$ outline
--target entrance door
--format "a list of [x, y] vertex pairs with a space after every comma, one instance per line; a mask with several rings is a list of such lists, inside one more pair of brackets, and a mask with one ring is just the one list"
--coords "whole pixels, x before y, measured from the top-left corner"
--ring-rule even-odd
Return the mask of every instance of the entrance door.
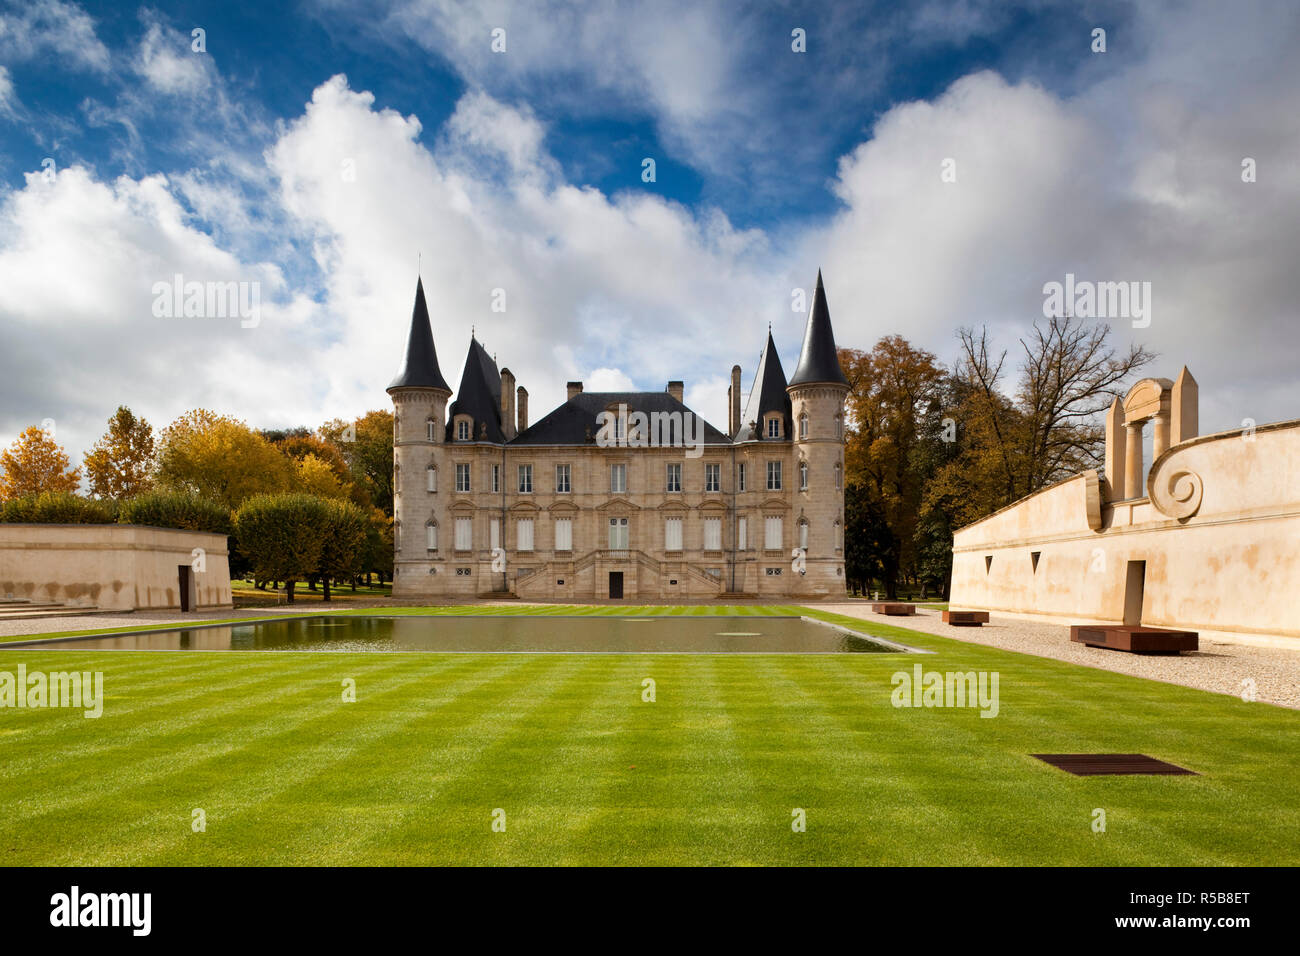
[[609, 572], [609, 595], [610, 599], [623, 599], [623, 572], [618, 572]]
[[179, 583], [180, 605], [181, 612], [187, 612], [191, 610], [191, 583], [192, 567], [189, 565], [178, 565]]
[[1144, 599], [1145, 561], [1127, 561], [1127, 568], [1125, 590], [1124, 625], [1140, 626]]

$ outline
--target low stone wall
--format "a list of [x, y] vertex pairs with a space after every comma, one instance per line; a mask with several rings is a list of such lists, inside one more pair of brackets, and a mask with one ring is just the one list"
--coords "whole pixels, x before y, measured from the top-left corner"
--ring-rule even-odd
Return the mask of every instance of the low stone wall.
[[190, 610], [232, 607], [227, 540], [219, 534], [129, 525], [0, 524], [0, 599], [119, 610], [180, 609], [183, 574], [190, 579]]

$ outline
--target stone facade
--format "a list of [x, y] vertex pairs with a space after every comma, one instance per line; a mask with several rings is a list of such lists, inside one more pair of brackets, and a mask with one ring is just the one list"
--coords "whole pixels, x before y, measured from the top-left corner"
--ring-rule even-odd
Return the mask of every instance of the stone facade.
[[[1090, 470], [1045, 489], [955, 533], [951, 607], [987, 610], [1060, 623], [1125, 623], [1186, 629], [1230, 641], [1300, 646], [1300, 625], [1289, 600], [1300, 588], [1300, 448], [1300, 420], [1197, 436], [1197, 385], [1185, 368], [1176, 381], [1145, 378], [1113, 405], [1107, 417], [1106, 460], [1102, 474]], [[1143, 467], [1143, 430], [1149, 424], [1153, 430], [1153, 463]]]
[[[808, 600], [843, 596], [843, 407], [848, 388], [837, 366], [816, 368], [787, 384], [770, 335], [744, 416], [740, 410], [740, 368], [733, 368], [727, 433], [700, 422], [682, 402], [683, 384], [671, 381], [663, 393], [585, 393], [580, 382], [569, 383], [567, 402], [529, 427], [526, 392], [472, 340], [455, 403], [439, 371], [426, 368], [433, 348], [422, 291], [418, 289], [406, 367], [389, 389], [395, 408], [395, 598], [451, 601], [505, 595], [540, 601], [600, 600], [689, 601], [737, 596]], [[648, 417], [678, 415], [686, 425], [677, 442], [655, 442], [634, 426], [638, 411]], [[809, 324], [818, 326], [812, 347], [835, 354], [820, 279]], [[602, 433], [603, 411], [632, 423]], [[690, 442], [693, 426], [703, 442]]]

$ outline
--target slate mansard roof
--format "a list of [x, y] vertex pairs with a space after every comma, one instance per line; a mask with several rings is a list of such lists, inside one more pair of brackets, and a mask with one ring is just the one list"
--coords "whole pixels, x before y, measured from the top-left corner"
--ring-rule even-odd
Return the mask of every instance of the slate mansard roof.
[[619, 404], [627, 406], [629, 416], [632, 412], [655, 413], [681, 413], [683, 422], [691, 422], [689, 430], [683, 438], [674, 427], [671, 441], [675, 444], [693, 443], [696, 435], [695, 417], [704, 422], [703, 433], [705, 445], [731, 444], [728, 437], [667, 392], [584, 392], [578, 394], [532, 425], [513, 440], [511, 445], [579, 445], [593, 442], [599, 430], [598, 415], [607, 410], [616, 410]]
[[[512, 439], [507, 441], [501, 407], [501, 374], [496, 362], [472, 335], [455, 401], [450, 404], [446, 426], [448, 440], [452, 440], [454, 417], [463, 414], [473, 419], [471, 440], [514, 445], [580, 445], [595, 441], [599, 413], [623, 403], [631, 411], [699, 416], [667, 392], [580, 392]], [[840, 367], [822, 277], [819, 269], [799, 360], [793, 376], [787, 381], [770, 329], [737, 433], [729, 437], [704, 420], [704, 443], [710, 446], [764, 440], [763, 416], [776, 411], [783, 417], [782, 441], [793, 438], [792, 407], [788, 387], [814, 383], [848, 384]], [[424, 388], [451, 391], [440, 371], [422, 281], [418, 280], [403, 368], [387, 389]], [[685, 438], [694, 442], [694, 428]]]

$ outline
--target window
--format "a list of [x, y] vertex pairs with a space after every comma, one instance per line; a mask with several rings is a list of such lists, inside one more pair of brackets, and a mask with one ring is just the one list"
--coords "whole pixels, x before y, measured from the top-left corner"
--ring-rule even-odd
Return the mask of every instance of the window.
[[807, 462], [800, 462], [799, 468], [800, 486], [801, 491], [808, 491], [809, 469]]
[[557, 464], [556, 468], [555, 491], [558, 493], [571, 493], [571, 466], [568, 464]]
[[490, 521], [490, 536], [489, 545], [492, 551], [501, 547], [500, 530], [500, 519], [493, 517]]
[[608, 547], [612, 550], [627, 550], [629, 546], [629, 536], [628, 521], [626, 517], [609, 519]]
[[665, 551], [678, 551], [682, 550], [682, 518], [669, 518], [665, 520]]
[[781, 550], [783, 535], [783, 519], [777, 515], [776, 517], [765, 517], [765, 537], [764, 548], [768, 550]]
[[720, 464], [714, 464], [706, 463], [706, 469], [705, 492], [716, 492], [720, 491]]
[[993, 559], [992, 555], [985, 555], [986, 575], [990, 572], [991, 568], [991, 564]]
[[704, 551], [718, 551], [722, 550], [721, 539], [721, 517], [706, 517], [704, 521]]
[[455, 529], [454, 550], [459, 551], [471, 551], [473, 546], [472, 527], [472, 519], [457, 517], [455, 521]]
[[777, 416], [772, 416], [767, 419], [767, 438], [781, 438], [781, 419]]
[[455, 467], [456, 473], [456, 492], [469, 492], [471, 489], [470, 476], [470, 463], [457, 463]]
[[435, 466], [431, 465], [426, 468], [426, 484], [427, 492], [432, 493], [436, 493], [437, 489], [437, 471]]
[[1041, 551], [1032, 551], [1031, 556], [1032, 569], [1034, 573], [1036, 573], [1041, 555]]
[[767, 490], [772, 491], [778, 491], [782, 489], [782, 462], [778, 461], [769, 461], [767, 464]]
[[499, 493], [501, 489], [500, 483], [501, 471], [501, 466], [496, 464], [491, 465], [490, 482], [490, 491], [494, 493]]
[[429, 551], [438, 551], [438, 529], [436, 524], [431, 521], [426, 524], [426, 549]]
[[572, 520], [568, 518], [558, 518], [555, 523], [555, 551], [572, 551]]
[[434, 419], [430, 418], [426, 422], [426, 437], [429, 442], [435, 441], [435, 435], [436, 423]]
[[737, 482], [737, 490], [743, 493], [746, 489], [746, 463], [738, 463]]
[[747, 519], [742, 517], [737, 519], [736, 534], [736, 549], [742, 551], [747, 548]]
[[843, 430], [843, 419], [841, 414], [837, 414], [835, 418], [835, 435], [836, 439], [843, 439], [844, 435]]
[[765, 570], [767, 576], [781, 576], [783, 569], [779, 567], [767, 567]]
[[396, 551], [401, 551], [401, 525], [400, 521], [394, 522], [394, 546]]
[[834, 546], [836, 551], [842, 551], [843, 547], [843, 538], [842, 534], [843, 530], [841, 521], [837, 518], [834, 524]]
[[394, 417], [394, 424], [393, 435], [395, 444], [399, 443], [399, 414], [395, 410]]
[[534, 523], [532, 518], [522, 518], [517, 521], [516, 547], [518, 551], [532, 551], [534, 546]]
[[627, 468], [626, 464], [616, 464], [611, 465], [610, 478], [610, 489], [611, 493], [625, 493], [627, 489]]
[[672, 492], [681, 492], [681, 479], [682, 465], [679, 463], [671, 463], [667, 465], [667, 477], [666, 492]]
[[808, 436], [808, 417], [806, 413], [801, 413], [799, 420], [799, 435], [800, 439], [806, 439]]
[[468, 441], [470, 438], [470, 423], [463, 419], [456, 422], [456, 437], [458, 441]]
[[835, 490], [842, 490], [843, 486], [843, 466], [837, 462], [834, 467]]
[[532, 464], [518, 466], [518, 489], [519, 493], [532, 493], [533, 489], [532, 482]]
[[809, 532], [809, 525], [807, 521], [801, 521], [799, 524], [799, 548], [806, 550], [808, 548]]

